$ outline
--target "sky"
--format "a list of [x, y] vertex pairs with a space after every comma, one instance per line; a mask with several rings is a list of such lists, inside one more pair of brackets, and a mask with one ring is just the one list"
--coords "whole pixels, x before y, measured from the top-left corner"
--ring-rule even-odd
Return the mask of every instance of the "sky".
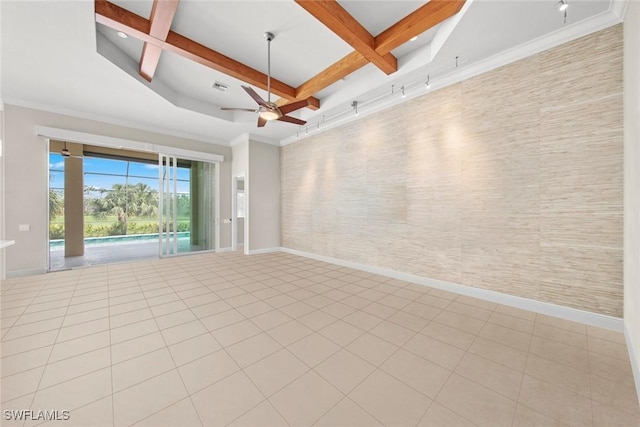
[[[125, 176], [110, 176], [113, 175], [126, 175], [127, 171], [127, 163], [129, 168], [129, 183], [134, 184], [140, 182], [145, 183], [154, 189], [158, 189], [158, 164], [149, 164], [91, 157], [84, 157], [83, 163], [84, 173], [84, 185], [100, 188], [111, 189], [114, 183], [125, 184]], [[49, 165], [50, 169], [50, 188], [64, 188], [64, 157], [56, 153], [50, 153]], [[189, 180], [190, 174], [188, 168], [178, 168], [178, 193], [189, 193]], [[97, 175], [94, 173], [107, 174], [112, 175]]]

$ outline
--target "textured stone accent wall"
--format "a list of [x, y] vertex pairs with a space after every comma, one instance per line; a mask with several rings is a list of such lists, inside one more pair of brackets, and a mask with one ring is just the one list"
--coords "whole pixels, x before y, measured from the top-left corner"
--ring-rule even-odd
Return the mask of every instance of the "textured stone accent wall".
[[425, 95], [390, 109], [281, 148], [281, 234], [285, 247], [610, 315], [622, 317], [623, 137], [622, 82], [622, 25], [618, 25], [465, 81]]

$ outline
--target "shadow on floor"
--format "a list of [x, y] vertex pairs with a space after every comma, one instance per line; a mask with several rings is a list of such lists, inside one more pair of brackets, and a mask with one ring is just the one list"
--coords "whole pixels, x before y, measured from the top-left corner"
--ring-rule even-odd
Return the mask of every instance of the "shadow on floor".
[[158, 240], [153, 241], [109, 243], [85, 246], [85, 252], [84, 256], [64, 257], [64, 248], [56, 248], [50, 250], [50, 271], [54, 271], [86, 266], [99, 265], [137, 260], [158, 258], [159, 254]]

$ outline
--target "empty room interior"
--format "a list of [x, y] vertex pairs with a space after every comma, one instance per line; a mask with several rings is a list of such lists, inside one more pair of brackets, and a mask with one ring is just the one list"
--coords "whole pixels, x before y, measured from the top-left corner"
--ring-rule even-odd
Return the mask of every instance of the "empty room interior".
[[640, 0], [83, 0], [1, 0], [0, 5], [0, 425], [193, 427], [230, 426], [488, 426], [640, 427]]

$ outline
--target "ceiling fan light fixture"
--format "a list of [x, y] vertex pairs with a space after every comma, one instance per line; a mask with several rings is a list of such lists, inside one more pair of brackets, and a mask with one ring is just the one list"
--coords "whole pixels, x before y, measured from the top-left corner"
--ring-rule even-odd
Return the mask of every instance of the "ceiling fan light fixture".
[[259, 114], [262, 119], [269, 121], [276, 120], [281, 117], [276, 111], [270, 110], [264, 110], [259, 113]]
[[65, 147], [61, 150], [61, 155], [64, 157], [70, 157], [71, 155], [70, 151]]

